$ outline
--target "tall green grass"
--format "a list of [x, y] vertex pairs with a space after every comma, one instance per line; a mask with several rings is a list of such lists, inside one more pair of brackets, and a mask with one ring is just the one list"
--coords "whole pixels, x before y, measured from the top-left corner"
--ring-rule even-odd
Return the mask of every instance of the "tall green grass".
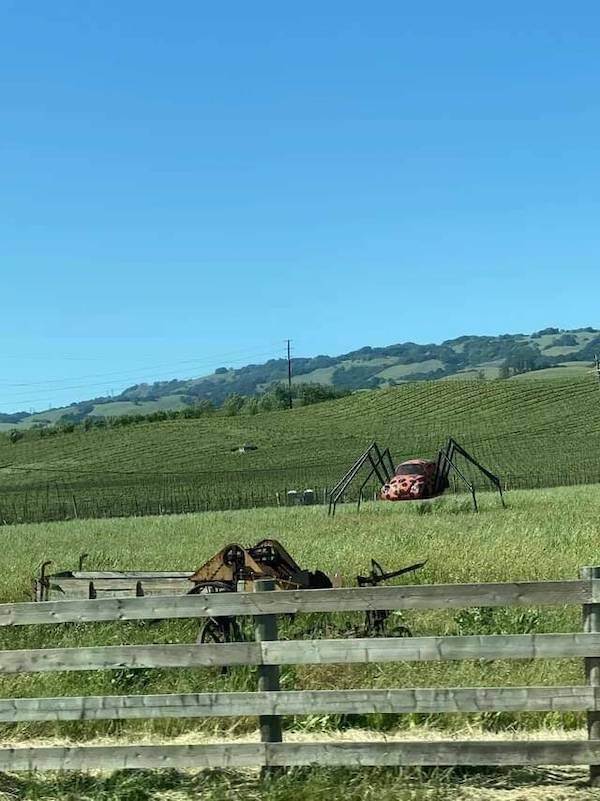
[[[140, 519], [80, 521], [3, 527], [1, 602], [24, 600], [39, 562], [53, 558], [55, 569], [75, 567], [79, 553], [89, 552], [91, 568], [193, 568], [229, 540], [250, 544], [265, 536], [279, 537], [304, 566], [342, 572], [350, 585], [355, 574], [366, 571], [371, 554], [391, 568], [427, 557], [427, 567], [410, 581], [443, 582], [574, 578], [581, 566], [600, 562], [597, 516], [600, 488], [593, 486], [509, 494], [507, 511], [500, 510], [495, 497], [483, 495], [480, 514], [474, 515], [462, 498], [443, 498], [429, 505], [369, 504], [359, 515], [350, 507], [342, 508], [337, 519], [329, 520], [321, 508], [255, 510]], [[593, 801], [595, 791], [584, 788], [585, 770], [564, 774], [539, 769], [449, 772], [387, 769], [295, 769], [278, 778], [260, 778], [256, 771], [137, 771], [90, 775], [53, 773], [0, 775], [0, 801], [192, 801], [288, 801], [451, 801], [461, 798], [503, 801], [508, 797]], [[584, 679], [580, 660], [548, 662], [442, 663], [415, 665], [329, 666], [284, 669], [282, 685], [287, 688], [378, 687], [579, 683]], [[256, 689], [254, 670], [237, 668], [224, 677], [214, 671], [122, 671], [6, 676], [0, 680], [1, 696], [129, 693]], [[417, 737], [421, 726], [461, 733], [472, 726], [493, 732], [529, 732], [541, 726], [572, 728], [582, 725], [581, 715], [520, 715], [507, 713], [464, 716], [309, 716], [286, 720], [286, 729], [317, 738], [334, 729], [358, 726], [379, 730], [410, 728]], [[27, 743], [35, 737], [78, 741], [105, 736], [132, 741], [148, 737], [238, 735], [255, 728], [255, 720], [226, 720], [5, 725], [0, 730], [3, 741]], [[0, 630], [1, 648], [64, 646], [193, 640], [197, 626], [188, 620], [152, 624], [69, 625]], [[580, 610], [576, 608], [528, 609], [415, 613], [408, 620], [417, 634], [579, 630]], [[298, 636], [322, 617], [313, 615], [288, 624], [287, 635]]]
[[[342, 573], [347, 585], [368, 568], [371, 555], [390, 569], [427, 558], [427, 566], [408, 580], [425, 583], [575, 578], [581, 566], [600, 562], [600, 544], [597, 534], [598, 487], [510, 493], [507, 511], [500, 508], [495, 496], [483, 495], [480, 514], [472, 513], [465, 498], [443, 498], [429, 505], [368, 504], [360, 514], [347, 506], [331, 521], [322, 508], [273, 509], [181, 516], [26, 525], [3, 528], [1, 601], [26, 600], [34, 573], [42, 561], [53, 558], [55, 570], [75, 567], [80, 552], [90, 553], [90, 569], [194, 569], [229, 541], [250, 545], [264, 537], [279, 538], [303, 567]], [[576, 684], [584, 681], [582, 660], [419, 663], [379, 665], [290, 666], [282, 669], [282, 686], [295, 689], [421, 686], [468, 686], [538, 684]], [[134, 670], [4, 676], [0, 680], [0, 694], [5, 697], [72, 694], [114, 694], [256, 689], [255, 670], [237, 667], [224, 676], [215, 670]], [[532, 609], [462, 610], [404, 613], [403, 619], [417, 635], [580, 631], [581, 610], [573, 607]], [[0, 629], [0, 646], [5, 649], [155, 642], [194, 642], [198, 622], [189, 620], [152, 623], [71, 624], [59, 626]], [[454, 731], [469, 722], [489, 729], [534, 729], [542, 725], [580, 726], [580, 715], [488, 713], [469, 716], [311, 716], [286, 721], [287, 727], [312, 731], [359, 726], [386, 729], [424, 724]], [[188, 730], [209, 731], [234, 729], [239, 733], [255, 728], [254, 719], [228, 720], [176, 720], [4, 725], [0, 730], [5, 738], [62, 735], [83, 739], [104, 734], [178, 734]], [[318, 628], [322, 616], [312, 615], [281, 623], [284, 636], [301, 637]], [[340, 615], [332, 622], [341, 629], [361, 623], [361, 615]]]
[[276, 778], [261, 778], [253, 771], [214, 771], [210, 772], [146, 771], [118, 772], [111, 775], [53, 774], [12, 775], [0, 777], [0, 801], [13, 801], [18, 798], [30, 801], [166, 801], [302, 801], [458, 801], [505, 801], [515, 799], [543, 799], [547, 801], [593, 801], [597, 796], [583, 785], [583, 771], [571, 772], [560, 790], [560, 776], [544, 770], [496, 771], [491, 775], [483, 771], [460, 772], [362, 768], [358, 769], [330, 769], [309, 768], [292, 770]]

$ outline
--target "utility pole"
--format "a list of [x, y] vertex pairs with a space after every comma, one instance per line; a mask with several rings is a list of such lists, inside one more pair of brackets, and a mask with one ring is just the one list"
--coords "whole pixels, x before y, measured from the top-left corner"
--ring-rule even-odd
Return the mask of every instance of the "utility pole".
[[597, 353], [594, 357], [596, 373], [598, 378], [599, 384], [600, 386], [600, 361]]
[[287, 341], [287, 350], [288, 372], [288, 395], [289, 407], [291, 410], [293, 406], [292, 399], [292, 378], [291, 355], [291, 341], [289, 338]]

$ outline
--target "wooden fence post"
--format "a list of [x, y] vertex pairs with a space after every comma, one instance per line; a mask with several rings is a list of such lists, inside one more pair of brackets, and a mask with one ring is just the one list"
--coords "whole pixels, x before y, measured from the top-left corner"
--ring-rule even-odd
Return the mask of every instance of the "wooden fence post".
[[[261, 743], [282, 743], [282, 732], [281, 717], [277, 715], [264, 715], [259, 717]], [[257, 642], [278, 640], [277, 618], [275, 614], [269, 614], [255, 616], [255, 638]], [[258, 690], [266, 692], [278, 692], [280, 688], [280, 669], [278, 665], [260, 665], [258, 669]], [[276, 584], [273, 578], [254, 580], [254, 592], [272, 591], [276, 589]], [[262, 771], [263, 775], [281, 775], [281, 768], [274, 768], [267, 765]]]
[[[583, 625], [585, 633], [600, 633], [600, 602], [583, 605]], [[585, 661], [585, 669], [586, 679], [591, 686], [600, 688], [600, 657], [587, 657]], [[596, 711], [587, 712], [588, 740], [600, 740], [600, 712]], [[600, 567], [583, 567], [581, 573], [584, 580], [600, 579]], [[595, 787], [600, 787], [600, 764], [592, 764], [590, 768], [590, 784]]]

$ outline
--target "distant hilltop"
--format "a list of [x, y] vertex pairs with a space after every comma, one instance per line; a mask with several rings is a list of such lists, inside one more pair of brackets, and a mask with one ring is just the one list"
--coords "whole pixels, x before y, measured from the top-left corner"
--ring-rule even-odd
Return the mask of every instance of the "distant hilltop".
[[[467, 379], [479, 380], [506, 379], [582, 376], [592, 367], [596, 353], [600, 353], [600, 330], [590, 327], [568, 330], [551, 327], [529, 334], [505, 334], [497, 336], [463, 336], [437, 344], [419, 344], [407, 342], [381, 347], [367, 346], [342, 355], [292, 359], [294, 384], [326, 386], [341, 391], [352, 391], [392, 386], [409, 381]], [[0, 429], [50, 425], [62, 420], [80, 422], [86, 418], [111, 417], [183, 409], [205, 403], [221, 406], [231, 395], [256, 396], [265, 393], [277, 383], [287, 381], [287, 360], [273, 359], [261, 364], [252, 364], [234, 370], [223, 365], [210, 375], [188, 380], [173, 379], [149, 384], [137, 384], [126, 389], [119, 396], [97, 398], [38, 413], [0, 414]]]

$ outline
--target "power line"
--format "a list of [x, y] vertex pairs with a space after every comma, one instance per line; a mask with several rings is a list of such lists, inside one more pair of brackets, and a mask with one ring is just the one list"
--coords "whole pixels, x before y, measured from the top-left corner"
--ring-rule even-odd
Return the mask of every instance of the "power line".
[[[41, 389], [37, 397], [46, 397], [49, 392], [60, 392], [68, 390], [79, 390], [98, 387], [105, 387], [107, 382], [106, 380], [80, 385], [63, 385], [51, 387], [47, 387], [42, 393]], [[120, 383], [148, 383], [149, 379], [147, 374], [141, 377], [139, 373], [121, 379]], [[167, 383], [172, 380], [183, 381], [188, 381], [200, 377], [196, 375], [184, 375], [180, 377], [172, 379], [154, 379], [151, 383]], [[28, 393], [19, 392], [17, 393], [11, 393], [11, 397], [22, 398], [30, 394]], [[245, 363], [248, 357], [241, 357], [234, 361], [229, 364]], [[267, 353], [259, 354], [258, 357], [265, 358], [272, 353]], [[196, 369], [203, 369], [204, 365], [196, 365]], [[106, 378], [110, 379], [111, 375]], [[211, 362], [214, 364], [219, 362]]]
[[[17, 404], [25, 405], [46, 400], [49, 394], [68, 391], [86, 391], [106, 386], [106, 378], [117, 378], [119, 374], [106, 374], [105, 380], [91, 383], [66, 385], [48, 386], [43, 382], [14, 386], [22, 386], [41, 387], [34, 394], [27, 392], [10, 392], [12, 400], [0, 402], [0, 406], [7, 407], [13, 407]], [[196, 370], [211, 367], [221, 361], [229, 361], [230, 366], [244, 365], [251, 358], [267, 358], [272, 356], [272, 351], [263, 352], [249, 351], [238, 351], [236, 360], [228, 359], [222, 354], [216, 356], [209, 361], [185, 360], [178, 362], [164, 363], [165, 368], [176, 364], [191, 363]], [[149, 383], [147, 374], [140, 378], [140, 373], [134, 374], [130, 373], [126, 376], [121, 374], [121, 383]], [[171, 380], [188, 381], [198, 377], [197, 375], [184, 375], [177, 379], [156, 379], [150, 383], [162, 383]], [[2, 389], [6, 390], [7, 386], [3, 384]], [[74, 380], [83, 380], [82, 376]], [[101, 377], [98, 375], [89, 377]]]
[[[243, 358], [264, 357], [271, 355], [272, 351], [264, 352], [254, 348], [250, 349], [232, 351], [224, 353], [218, 353], [209, 359], [182, 359], [140, 366], [139, 370], [153, 370], [187, 364], [198, 367], [211, 366], [221, 361], [226, 361], [232, 358], [239, 360]], [[124, 370], [80, 375], [75, 378], [59, 379], [45, 379], [41, 381], [30, 381], [23, 383], [8, 383], [0, 378], [0, 384], [5, 388], [58, 385], [75, 380], [80, 381], [85, 379], [126, 377], [132, 375], [132, 370], [129, 368]]]

